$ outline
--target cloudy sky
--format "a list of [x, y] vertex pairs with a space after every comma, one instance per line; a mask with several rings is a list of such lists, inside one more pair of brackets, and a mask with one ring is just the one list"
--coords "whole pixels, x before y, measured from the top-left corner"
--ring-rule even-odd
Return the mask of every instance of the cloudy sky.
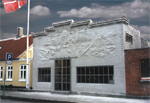
[[[30, 32], [35, 32], [42, 31], [44, 27], [51, 25], [52, 22], [60, 21], [62, 20], [73, 19], [77, 21], [79, 20], [92, 19], [96, 21], [98, 21], [110, 19], [114, 19], [122, 16], [126, 16], [130, 20], [130, 24], [134, 26], [141, 31], [141, 34], [145, 39], [150, 40], [150, 0], [31, 0], [31, 7], [30, 28]], [[0, 0], [0, 37], [2, 38], [6, 38], [14, 36], [16, 32], [16, 27], [20, 26], [24, 27], [26, 31], [26, 25], [27, 9], [27, 5], [26, 5], [17, 11], [9, 14], [5, 14], [3, 6]]]

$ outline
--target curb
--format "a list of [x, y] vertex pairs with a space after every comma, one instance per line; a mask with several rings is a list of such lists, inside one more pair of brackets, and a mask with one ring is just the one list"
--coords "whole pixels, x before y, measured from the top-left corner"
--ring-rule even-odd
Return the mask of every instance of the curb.
[[49, 103], [49, 102], [56, 103], [77, 103], [75, 102], [61, 101], [48, 100], [42, 99], [28, 98], [19, 97], [7, 96], [0, 96], [1, 99], [7, 99], [21, 101], [23, 101], [32, 102], [30, 101], [35, 102], [42, 103], [40, 102]]

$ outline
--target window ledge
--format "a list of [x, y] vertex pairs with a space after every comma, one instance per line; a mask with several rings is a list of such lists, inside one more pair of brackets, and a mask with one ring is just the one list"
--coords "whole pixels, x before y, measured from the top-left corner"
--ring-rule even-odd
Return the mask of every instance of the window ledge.
[[11, 79], [6, 79], [6, 83], [8, 80], [8, 82], [13, 80]]
[[21, 79], [18, 81], [22, 82], [26, 82], [26, 80], [25, 79]]
[[140, 82], [150, 82], [150, 77], [142, 77], [140, 80]]

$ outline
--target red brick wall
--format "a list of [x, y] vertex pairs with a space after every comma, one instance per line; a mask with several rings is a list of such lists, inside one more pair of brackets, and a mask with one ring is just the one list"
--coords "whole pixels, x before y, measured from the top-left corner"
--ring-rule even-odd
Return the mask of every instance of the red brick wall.
[[141, 70], [140, 67], [140, 60], [146, 58], [150, 58], [150, 48], [144, 48], [146, 49], [142, 49], [126, 50], [125, 53], [125, 58], [126, 74], [126, 89], [127, 95], [143, 96], [147, 96], [150, 95], [150, 82], [146, 83], [147, 82], [143, 83], [145, 82], [140, 82], [141, 75], [140, 70]]

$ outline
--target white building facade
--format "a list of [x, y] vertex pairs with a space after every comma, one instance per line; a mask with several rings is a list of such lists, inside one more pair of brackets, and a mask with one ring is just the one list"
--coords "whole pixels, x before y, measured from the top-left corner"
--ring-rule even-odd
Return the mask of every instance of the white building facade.
[[140, 32], [136, 30], [128, 24], [128, 20], [125, 18], [121, 18], [114, 20], [110, 21], [98, 22], [95, 23], [91, 20], [75, 22], [71, 20], [53, 23], [51, 27], [47, 27], [43, 32], [37, 33], [34, 36], [33, 44], [34, 48], [33, 69], [33, 89], [42, 91], [59, 92], [75, 93], [79, 94], [81, 93], [88, 94], [96, 94], [119, 95], [126, 95], [126, 91], [125, 68], [125, 63], [124, 50], [127, 49], [140, 48], [141, 46]]

